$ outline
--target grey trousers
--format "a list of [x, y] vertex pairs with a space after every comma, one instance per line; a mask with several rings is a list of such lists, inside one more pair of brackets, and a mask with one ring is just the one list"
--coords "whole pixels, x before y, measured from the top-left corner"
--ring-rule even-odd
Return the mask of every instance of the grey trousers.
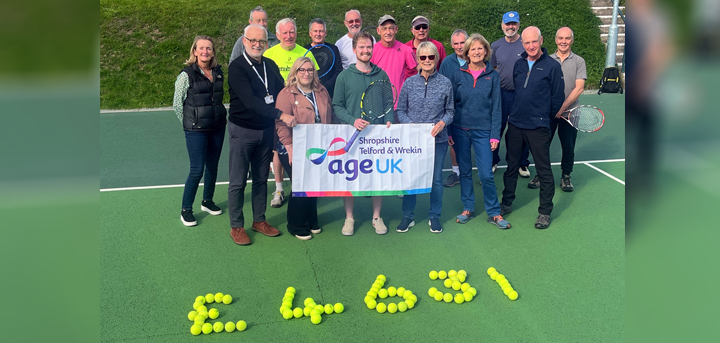
[[255, 130], [241, 127], [228, 121], [228, 129], [230, 141], [228, 206], [231, 228], [245, 228], [243, 210], [245, 189], [247, 182], [248, 169], [252, 171], [252, 199], [253, 221], [258, 222], [265, 221], [265, 215], [267, 203], [267, 182], [270, 164], [272, 160], [272, 147], [274, 132], [274, 126], [261, 130]]

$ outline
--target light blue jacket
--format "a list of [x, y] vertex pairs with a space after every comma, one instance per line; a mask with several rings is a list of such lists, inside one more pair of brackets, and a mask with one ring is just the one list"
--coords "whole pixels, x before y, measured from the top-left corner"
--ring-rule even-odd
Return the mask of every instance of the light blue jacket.
[[436, 124], [441, 120], [445, 123], [445, 127], [436, 137], [436, 143], [444, 143], [448, 141], [448, 128], [453, 120], [455, 109], [452, 87], [450, 80], [438, 72], [435, 72], [426, 79], [419, 74], [414, 75], [405, 80], [399, 98], [396, 110], [396, 114], [400, 123], [429, 123]]

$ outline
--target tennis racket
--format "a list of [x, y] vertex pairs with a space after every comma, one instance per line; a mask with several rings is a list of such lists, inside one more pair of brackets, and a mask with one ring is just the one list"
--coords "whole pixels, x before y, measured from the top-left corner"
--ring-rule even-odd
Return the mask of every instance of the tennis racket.
[[[369, 122], [372, 122], [377, 119], [382, 118], [394, 108], [394, 105], [397, 100], [397, 92], [395, 87], [389, 81], [383, 80], [378, 80], [371, 83], [366, 89], [362, 95], [360, 104], [361, 110], [361, 118]], [[357, 130], [350, 139], [344, 149], [346, 152], [350, 149], [361, 130]]]
[[574, 128], [582, 132], [594, 132], [599, 130], [603, 126], [605, 118], [604, 117], [604, 113], [596, 107], [588, 105], [581, 105], [565, 112], [560, 116], [565, 120]]
[[321, 78], [328, 74], [333, 68], [336, 61], [336, 57], [331, 48], [324, 44], [318, 44], [308, 49], [304, 56], [307, 56], [311, 51], [318, 65], [319, 69], [319, 74], [318, 78]]
[[365, 27], [360, 30], [369, 33], [373, 38], [373, 44], [379, 41], [380, 37], [377, 32], [377, 27], [375, 26], [369, 26]]

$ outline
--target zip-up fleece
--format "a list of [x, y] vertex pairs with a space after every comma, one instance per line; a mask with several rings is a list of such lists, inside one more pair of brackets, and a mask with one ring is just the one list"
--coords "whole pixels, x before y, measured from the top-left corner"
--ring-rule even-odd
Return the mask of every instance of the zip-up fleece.
[[488, 65], [478, 78], [474, 79], [466, 64], [452, 74], [451, 81], [454, 93], [455, 107], [455, 113], [454, 120], [452, 125], [459, 128], [481, 130], [490, 130], [490, 139], [500, 139], [501, 117], [501, 105], [500, 82], [499, 74]]
[[[355, 64], [351, 64], [348, 68], [339, 74], [335, 86], [334, 94], [332, 98], [333, 111], [342, 124], [353, 124], [356, 119], [361, 117], [361, 111], [360, 104], [362, 95], [367, 87], [373, 82], [377, 80], [384, 80], [389, 81], [388, 75], [380, 68], [376, 64], [371, 64], [372, 67], [370, 73], [364, 73], [358, 70]], [[374, 120], [371, 124], [383, 124], [387, 122], [394, 122], [394, 111], [392, 110], [382, 118]]]
[[444, 143], [448, 141], [448, 134], [447, 129], [453, 120], [454, 112], [454, 100], [451, 82], [444, 76], [436, 71], [426, 79], [419, 74], [413, 75], [406, 80], [400, 93], [396, 111], [397, 116], [400, 123], [429, 123], [436, 124], [442, 120], [446, 126], [435, 138], [435, 143]]
[[519, 128], [526, 129], [534, 129], [542, 127], [550, 129], [550, 120], [560, 109], [565, 99], [563, 74], [560, 63], [549, 57], [546, 49], [542, 48], [542, 55], [533, 65], [532, 69], [529, 69], [526, 52], [521, 55], [522, 58], [516, 61], [513, 72], [515, 89], [514, 102], [507, 121]]

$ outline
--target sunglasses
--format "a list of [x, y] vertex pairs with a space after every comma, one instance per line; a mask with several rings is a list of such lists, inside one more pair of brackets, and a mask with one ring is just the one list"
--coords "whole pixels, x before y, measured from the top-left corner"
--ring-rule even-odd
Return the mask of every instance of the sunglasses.
[[422, 30], [420, 29], [424, 30], [428, 29], [429, 26], [426, 24], [421, 24], [416, 26], [415, 25], [415, 30]]
[[424, 56], [424, 55], [422, 56], [418, 56], [421, 61], [426, 61], [424, 60], [429, 59], [431, 61], [435, 60], [435, 55], [430, 55]]
[[360, 19], [355, 19], [353, 20], [347, 20], [346, 22], [350, 24], [357, 23], [355, 24], [359, 24], [363, 21]]

